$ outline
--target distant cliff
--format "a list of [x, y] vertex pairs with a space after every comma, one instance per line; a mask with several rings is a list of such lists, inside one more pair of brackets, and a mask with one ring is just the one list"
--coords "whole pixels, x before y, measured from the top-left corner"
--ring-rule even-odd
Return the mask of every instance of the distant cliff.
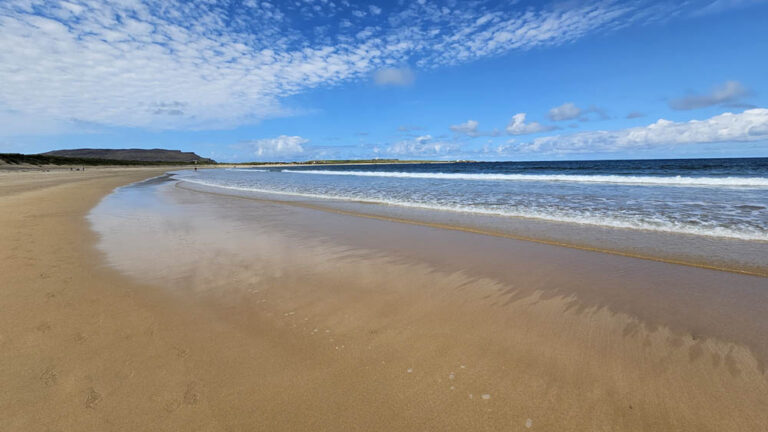
[[196, 162], [201, 164], [216, 163], [211, 159], [202, 157], [192, 152], [183, 152], [179, 150], [153, 149], [73, 149], [69, 150], [59, 150], [42, 153], [45, 156], [51, 156], [84, 159], [96, 159], [120, 161], [159, 162], [184, 163], [189, 163]]

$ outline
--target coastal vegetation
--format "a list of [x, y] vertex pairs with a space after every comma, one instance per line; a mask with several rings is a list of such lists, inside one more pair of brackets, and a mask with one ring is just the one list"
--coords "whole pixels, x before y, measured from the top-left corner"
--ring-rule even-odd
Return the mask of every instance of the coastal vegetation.
[[[38, 166], [42, 165], [73, 166], [133, 166], [156, 165], [177, 165], [183, 162], [168, 161], [145, 161], [129, 160], [107, 159], [56, 156], [39, 154], [0, 153], [0, 162], [10, 165], [34, 165]], [[182, 163], [188, 164], [192, 162], [184, 162]]]
[[341, 159], [337, 160], [313, 160], [297, 162], [260, 162], [258, 161], [252, 162], [239, 163], [235, 165], [326, 165], [349, 164], [387, 164], [410, 163], [443, 163], [451, 161], [419, 160], [382, 159], [381, 159]]
[[444, 163], [448, 161], [385, 159], [359, 159], [315, 160], [294, 162], [286, 161], [256, 161], [240, 163], [220, 163], [208, 158], [203, 158], [193, 153], [184, 153], [172, 150], [165, 150], [159, 149], [138, 151], [134, 149], [128, 150], [83, 149], [79, 150], [66, 150], [37, 154], [0, 153], [0, 162], [11, 165], [32, 165], [39, 166], [43, 165], [102, 166], [178, 165], [187, 164], [256, 166], [263, 165], [326, 165], [351, 164]]

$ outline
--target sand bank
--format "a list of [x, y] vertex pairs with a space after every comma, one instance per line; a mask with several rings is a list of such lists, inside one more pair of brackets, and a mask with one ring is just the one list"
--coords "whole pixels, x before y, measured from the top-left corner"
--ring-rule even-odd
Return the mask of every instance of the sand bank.
[[[84, 216], [114, 187], [151, 176], [158, 172], [118, 170], [45, 180], [32, 173], [0, 184], [0, 305], [0, 379], [5, 389], [0, 395], [0, 430], [755, 430], [768, 427], [768, 382], [762, 369], [765, 320], [753, 320], [765, 279], [483, 236], [330, 213], [272, 203], [207, 196], [177, 188], [152, 190], [158, 201], [147, 200], [146, 190], [127, 191], [129, 200], [107, 201], [100, 218], [92, 219], [103, 235], [94, 234]], [[730, 301], [729, 291], [752, 301]]]

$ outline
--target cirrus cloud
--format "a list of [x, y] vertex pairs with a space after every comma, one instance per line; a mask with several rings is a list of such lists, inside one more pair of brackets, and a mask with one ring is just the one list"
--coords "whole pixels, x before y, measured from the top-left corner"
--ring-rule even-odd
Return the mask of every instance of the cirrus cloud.
[[[397, 5], [359, 7], [348, 2], [298, 2], [179, 0], [4, 0], [0, 4], [0, 115], [14, 113], [81, 124], [156, 129], [216, 129], [256, 123], [261, 119], [294, 114], [297, 110], [284, 106], [285, 98], [309, 89], [372, 77], [379, 83], [402, 85], [413, 81], [413, 70], [396, 67], [407, 63], [423, 69], [463, 63], [512, 51], [566, 44], [596, 32], [610, 31], [637, 23], [650, 22], [672, 10], [697, 8], [696, 3], [679, 6], [672, 1], [649, 12], [644, 0], [631, 3], [609, 1], [587, 4], [569, 2], [526, 8], [483, 2], [458, 5], [451, 2], [408, 2]], [[305, 25], [309, 21], [326, 22], [336, 18], [338, 25]]]

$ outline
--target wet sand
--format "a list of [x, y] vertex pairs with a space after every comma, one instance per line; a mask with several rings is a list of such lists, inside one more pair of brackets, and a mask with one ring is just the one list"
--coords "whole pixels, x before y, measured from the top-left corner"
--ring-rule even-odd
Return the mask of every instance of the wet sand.
[[113, 187], [157, 174], [121, 170], [74, 181], [26, 179], [0, 183], [0, 287], [0, 379], [5, 389], [0, 395], [0, 430], [734, 430], [765, 430], [768, 426], [768, 381], [762, 367], [766, 352], [766, 319], [760, 316], [767, 279], [493, 237], [331, 213], [272, 202], [207, 196], [169, 184], [123, 189], [100, 204], [90, 218], [99, 235], [95, 235], [85, 216]]
[[768, 277], [768, 242], [636, 229], [628, 229], [553, 221], [534, 218], [491, 215], [453, 211], [444, 211], [406, 206], [381, 204], [369, 201], [357, 201], [314, 198], [298, 195], [239, 188], [210, 186], [197, 183], [193, 179], [182, 183], [179, 187], [206, 193], [252, 199], [363, 217], [473, 233], [590, 251], [603, 252], [630, 257]]

